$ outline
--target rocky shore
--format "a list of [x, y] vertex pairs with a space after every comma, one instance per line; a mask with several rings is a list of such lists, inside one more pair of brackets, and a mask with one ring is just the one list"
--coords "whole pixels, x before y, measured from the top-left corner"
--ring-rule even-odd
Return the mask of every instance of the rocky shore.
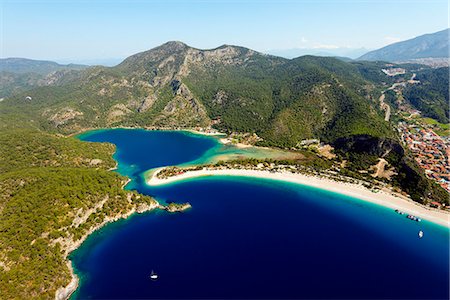
[[58, 289], [55, 295], [55, 300], [60, 300], [69, 299], [71, 295], [78, 289], [79, 280], [74, 271], [71, 262], [67, 259], [69, 254], [80, 246], [91, 234], [100, 229], [109, 223], [117, 221], [121, 219], [125, 219], [136, 213], [142, 213], [157, 209], [165, 210], [171, 213], [180, 212], [184, 211], [192, 207], [190, 203], [171, 203], [167, 205], [162, 205], [155, 200], [154, 199], [152, 204], [141, 204], [125, 213], [120, 214], [113, 217], [106, 217], [103, 222], [91, 228], [83, 237], [76, 241], [74, 241], [70, 238], [60, 239], [54, 242], [60, 243], [64, 252], [64, 257], [67, 261], [66, 262], [71, 274], [72, 279], [68, 285]]
[[59, 288], [56, 292], [55, 299], [60, 300], [65, 299], [69, 299], [78, 287], [79, 280], [74, 271], [71, 262], [67, 258], [70, 253], [75, 250], [86, 240], [89, 235], [103, 227], [109, 223], [117, 221], [121, 219], [125, 219], [129, 217], [135, 213], [142, 213], [156, 209], [161, 207], [159, 203], [155, 199], [152, 204], [141, 204], [125, 213], [119, 214], [113, 217], [107, 217], [99, 224], [93, 227], [81, 238], [74, 242], [71, 238], [61, 239], [57, 241], [61, 244], [62, 248], [64, 251], [64, 257], [67, 261], [67, 265], [70, 271], [72, 279], [68, 285], [64, 287]]
[[160, 206], [160, 209], [162, 209], [172, 213], [177, 212], [181, 212], [191, 208], [192, 207], [190, 203], [180, 203], [182, 204], [176, 203], [171, 203], [165, 206]]

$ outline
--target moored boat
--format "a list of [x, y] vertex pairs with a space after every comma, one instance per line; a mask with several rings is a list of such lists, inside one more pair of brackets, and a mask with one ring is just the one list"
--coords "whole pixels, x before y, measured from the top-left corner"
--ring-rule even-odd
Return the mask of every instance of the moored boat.
[[421, 219], [413, 215], [407, 215], [407, 218], [414, 221], [419, 222], [421, 222]]
[[158, 275], [152, 270], [150, 277], [150, 278], [152, 281], [156, 281], [158, 279]]

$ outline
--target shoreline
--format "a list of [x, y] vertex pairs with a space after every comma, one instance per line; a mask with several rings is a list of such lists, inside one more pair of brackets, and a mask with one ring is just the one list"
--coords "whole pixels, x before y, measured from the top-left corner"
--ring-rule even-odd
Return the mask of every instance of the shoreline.
[[[214, 137], [226, 136], [228, 134], [219, 132], [218, 131], [214, 132], [209, 132], [201, 131], [194, 129], [181, 129], [175, 131], [184, 131], [199, 135], [209, 136]], [[157, 129], [158, 130], [164, 131], [165, 130]]]
[[[224, 138], [219, 138], [219, 142], [224, 145], [232, 145], [238, 148], [242, 149], [254, 147], [256, 148], [256, 146], [248, 145], [250, 144], [238, 143], [233, 143], [231, 139], [227, 137], [222, 137]], [[265, 147], [264, 147], [260, 147], [262, 148], [269, 149]]]
[[[143, 172], [144, 178], [147, 185], [154, 186], [163, 185], [188, 179], [211, 176], [239, 176], [260, 178], [283, 181], [312, 187], [349, 196], [364, 201], [373, 203], [394, 209], [398, 209], [446, 227], [450, 228], [450, 214], [423, 206], [403, 196], [396, 195], [388, 190], [380, 190], [377, 194], [360, 184], [348, 183], [334, 180], [317, 176], [286, 172], [271, 172], [263, 170], [230, 169], [214, 170], [206, 170], [188, 171], [180, 175], [176, 175], [166, 179], [157, 179], [156, 174], [165, 167], [147, 170]], [[55, 294], [55, 299], [69, 299], [79, 287], [80, 281], [72, 265], [72, 261], [68, 258], [69, 254], [79, 248], [82, 244], [90, 235], [108, 224], [123, 219], [127, 219], [137, 212], [138, 214], [164, 207], [155, 200], [154, 205], [147, 205], [144, 207], [134, 207], [128, 212], [107, 218], [92, 228], [81, 238], [77, 241], [72, 243], [71, 247], [67, 248], [64, 259], [69, 269], [71, 280], [68, 285], [58, 288]], [[93, 131], [115, 129], [141, 129], [151, 131], [166, 131], [183, 132], [213, 137], [217, 138], [218, 142], [223, 145], [231, 144], [239, 148], [247, 148], [252, 147], [266, 149], [272, 149], [267, 147], [258, 147], [239, 143], [238, 145], [232, 143], [227, 138], [227, 134], [218, 132], [214, 133], [203, 132], [187, 128], [175, 128], [129, 127], [120, 126], [109, 128], [89, 128], [68, 135], [67, 137], [72, 137]], [[118, 167], [118, 163], [116, 160], [116, 165], [107, 171], [115, 171]], [[128, 178], [122, 186], [122, 189], [132, 180]], [[188, 210], [191, 205], [183, 207]]]
[[[150, 127], [128, 126], [115, 126], [113, 127], [91, 127], [79, 130], [75, 132], [68, 134], [62, 136], [69, 137], [74, 137], [93, 131], [105, 130], [116, 129], [140, 129], [150, 131], [167, 131], [186, 132], [199, 135], [215, 137], [226, 136], [228, 134], [217, 131], [213, 132], [203, 131], [193, 128], [187, 128], [179, 127], [181, 128], [161, 127], [156, 127], [148, 126]], [[203, 130], [208, 130], [207, 128]]]
[[156, 177], [157, 173], [164, 168], [159, 168], [148, 178], [146, 178], [146, 184], [150, 186], [158, 186], [194, 178], [213, 176], [232, 176], [249, 177], [278, 180], [308, 186], [332, 192], [341, 194], [376, 204], [393, 209], [398, 209], [402, 211], [416, 216], [428, 221], [450, 228], [450, 213], [439, 210], [430, 208], [415, 202], [406, 197], [394, 193], [386, 189], [374, 192], [360, 184], [349, 183], [321, 177], [297, 173], [283, 172], [273, 172], [262, 170], [234, 169], [208, 170], [206, 169], [190, 171], [164, 179], [160, 179]]
[[[63, 300], [70, 299], [73, 293], [75, 293], [78, 288], [80, 283], [80, 279], [77, 275], [70, 259], [68, 259], [69, 255], [80, 247], [87, 239], [92, 234], [111, 223], [121, 220], [125, 220], [136, 214], [140, 214], [156, 210], [157, 209], [164, 210], [170, 213], [182, 212], [191, 208], [192, 207], [189, 203], [175, 204], [175, 208], [169, 205], [162, 205], [154, 198], [152, 204], [141, 204], [130, 209], [128, 212], [105, 218], [102, 222], [93, 227], [77, 241], [71, 241], [68, 247], [65, 249], [64, 258], [69, 270], [71, 276], [71, 280], [68, 285], [58, 288], [55, 294], [55, 300]], [[132, 180], [128, 179], [122, 186], [122, 189]]]
[[[96, 225], [78, 240], [72, 243], [64, 253], [64, 259], [69, 271], [72, 280], [65, 286], [60, 287], [56, 290], [55, 297], [56, 300], [64, 300], [69, 299], [78, 288], [79, 286], [80, 280], [75, 271], [72, 265], [72, 261], [68, 257], [71, 253], [79, 248], [88, 237], [96, 231], [111, 223], [115, 222], [121, 219], [126, 219], [135, 214], [139, 214], [151, 211], [157, 209], [162, 209], [170, 212], [181, 211], [191, 208], [190, 204], [185, 204], [178, 210], [173, 211], [164, 206], [160, 205], [160, 203], [154, 199], [154, 205], [147, 205], [136, 207], [134, 207], [128, 212], [111, 217], [106, 218], [100, 223]], [[152, 131], [178, 131], [207, 136], [222, 136], [227, 134], [218, 132], [216, 133], [210, 133], [198, 131], [194, 129], [187, 129], [151, 128], [134, 127], [118, 126], [119, 127], [103, 128], [88, 128], [66, 135], [66, 137], [75, 137], [89, 132], [101, 130], [118, 129], [142, 129]], [[127, 178], [127, 180], [122, 184], [121, 188], [124, 189], [127, 184], [131, 182], [131, 178]], [[108, 171], [114, 171], [118, 169], [118, 163], [117, 160], [114, 167], [108, 169]]]
[[[78, 240], [72, 243], [68, 248], [64, 254], [64, 259], [68, 267], [71, 276], [71, 280], [68, 285], [61, 287], [56, 290], [55, 296], [55, 300], [64, 300], [69, 299], [79, 286], [80, 279], [78, 277], [72, 265], [72, 261], [68, 258], [70, 253], [78, 249], [91, 234], [109, 224], [117, 221], [122, 219], [126, 219], [130, 217], [135, 214], [139, 214], [151, 211], [159, 208], [162, 206], [154, 199], [154, 204], [141, 205], [138, 207], [134, 207], [125, 213], [110, 217], [105, 218], [102, 222], [93, 227], [84, 235]], [[127, 184], [130, 180], [128, 180], [123, 187]]]

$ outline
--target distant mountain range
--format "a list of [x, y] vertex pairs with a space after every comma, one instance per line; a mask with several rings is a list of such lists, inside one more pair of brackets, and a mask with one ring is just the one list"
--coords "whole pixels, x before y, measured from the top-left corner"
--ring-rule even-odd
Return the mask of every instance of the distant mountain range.
[[71, 64], [63, 65], [52, 61], [36, 60], [29, 59], [23, 58], [0, 58], [0, 72], [25, 73], [35, 73], [45, 75], [55, 71], [68, 70], [79, 70], [84, 69], [88, 67], [87, 65]]
[[[327, 57], [335, 57], [345, 61], [352, 59], [372, 61], [403, 62], [415, 62], [419, 63], [430, 64], [429, 62], [441, 62], [450, 57], [449, 40], [450, 29], [446, 29], [435, 33], [425, 34], [412, 39], [391, 44], [376, 50], [369, 51], [367, 48], [349, 48], [345, 47], [327, 48], [308, 48], [274, 49], [264, 52], [268, 54], [289, 59], [307, 55]], [[92, 65], [115, 66], [123, 60], [118, 58], [90, 60], [84, 60], [89, 64], [60, 64], [52, 61], [25, 59], [27, 58], [0, 58], [0, 72], [27, 73], [34, 73], [45, 75], [55, 71], [64, 70], [82, 70]]]
[[425, 61], [428, 59], [436, 59], [449, 58], [449, 39], [450, 29], [447, 29], [434, 33], [422, 35], [415, 38], [389, 45], [377, 50], [371, 51], [358, 58], [360, 60], [377, 61], [400, 62], [415, 60], [419, 60]]
[[0, 98], [6, 97], [12, 94], [31, 89], [36, 87], [43, 86], [56, 85], [63, 82], [68, 79], [75, 73], [90, 67], [86, 65], [72, 64], [63, 65], [52, 61], [35, 60], [23, 58], [4, 58], [0, 60]]
[[333, 57], [343, 57], [351, 59], [355, 59], [368, 52], [369, 50], [365, 48], [347, 48], [342, 47], [333, 49], [327, 48], [302, 48], [282, 49], [278, 49], [268, 50], [267, 53], [269, 54], [278, 56], [290, 59], [306, 55], [322, 56]]

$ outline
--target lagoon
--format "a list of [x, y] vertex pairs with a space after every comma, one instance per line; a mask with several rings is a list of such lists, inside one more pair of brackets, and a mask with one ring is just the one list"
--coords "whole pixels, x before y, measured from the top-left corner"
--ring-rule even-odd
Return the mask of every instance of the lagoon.
[[[215, 138], [178, 132], [115, 129], [90, 132], [81, 136], [82, 140], [101, 142], [108, 141], [117, 145], [118, 172], [133, 179], [127, 187], [152, 196], [163, 202], [190, 202], [193, 208], [183, 213], [173, 214], [159, 211], [136, 216], [107, 226], [90, 236], [82, 246], [71, 255], [72, 262], [82, 281], [74, 298], [353, 298], [448, 298], [449, 234], [447, 228], [425, 221], [418, 223], [409, 220], [387, 208], [345, 196], [301, 185], [271, 180], [237, 177], [219, 177], [197, 178], [158, 187], [147, 186], [143, 179], [143, 172], [156, 167], [210, 160], [212, 155], [235, 150], [221, 146]], [[161, 276], [158, 281], [150, 281], [148, 277], [153, 269]], [[426, 233], [421, 240], [416, 235], [421, 229]]]

